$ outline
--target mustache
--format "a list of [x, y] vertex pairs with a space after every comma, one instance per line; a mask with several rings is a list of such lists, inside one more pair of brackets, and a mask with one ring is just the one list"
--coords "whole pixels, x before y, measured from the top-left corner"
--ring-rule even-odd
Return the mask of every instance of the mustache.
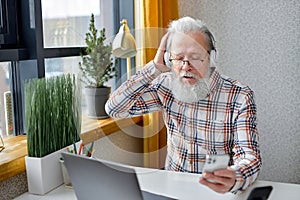
[[190, 72], [181, 71], [179, 75], [179, 77], [187, 77], [185, 76], [195, 78], [197, 79], [196, 75]]

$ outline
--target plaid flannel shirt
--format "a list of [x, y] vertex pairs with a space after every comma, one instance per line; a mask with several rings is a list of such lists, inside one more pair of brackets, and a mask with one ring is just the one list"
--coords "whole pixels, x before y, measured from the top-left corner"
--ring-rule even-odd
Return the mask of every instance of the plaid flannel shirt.
[[168, 137], [167, 142], [167, 154], [165, 168], [170, 170], [194, 173], [201, 173], [206, 154], [229, 154], [231, 159], [230, 163], [230, 167], [235, 170], [237, 175], [236, 182], [231, 191], [245, 190], [257, 177], [259, 173], [261, 165], [261, 160], [258, 142], [258, 135], [256, 121], [256, 106], [254, 101], [253, 92], [247, 87], [236, 81], [222, 75], [215, 69], [210, 78], [210, 95], [205, 99], [195, 103], [185, 103], [175, 99], [170, 89], [171, 79], [171, 73], [160, 73], [151, 61], [135, 75], [121, 85], [117, 90], [113, 92], [109, 100], [106, 105], [106, 110], [109, 115], [116, 118], [124, 118], [136, 116], [157, 111], [163, 111], [165, 124], [167, 128]]

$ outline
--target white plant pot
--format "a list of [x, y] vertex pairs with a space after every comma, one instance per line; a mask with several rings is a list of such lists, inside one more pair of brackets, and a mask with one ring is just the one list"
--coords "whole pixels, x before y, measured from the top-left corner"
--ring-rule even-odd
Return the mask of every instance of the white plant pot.
[[65, 151], [65, 149], [63, 149], [48, 155], [41, 158], [31, 157], [26, 156], [25, 158], [27, 178], [28, 184], [28, 189], [29, 193], [42, 195], [46, 193], [63, 184], [63, 178], [61, 165], [59, 161], [59, 160], [61, 156], [61, 152]]

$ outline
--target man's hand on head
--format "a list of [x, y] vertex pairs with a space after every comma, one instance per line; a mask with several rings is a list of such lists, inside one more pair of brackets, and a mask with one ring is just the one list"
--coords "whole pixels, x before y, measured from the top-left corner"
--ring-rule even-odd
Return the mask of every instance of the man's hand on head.
[[166, 46], [169, 34], [168, 31], [162, 38], [160, 44], [160, 45], [156, 53], [155, 57], [153, 61], [155, 65], [155, 66], [158, 70], [162, 72], [166, 72], [170, 71], [170, 68], [166, 66], [164, 59], [164, 55], [166, 51]]

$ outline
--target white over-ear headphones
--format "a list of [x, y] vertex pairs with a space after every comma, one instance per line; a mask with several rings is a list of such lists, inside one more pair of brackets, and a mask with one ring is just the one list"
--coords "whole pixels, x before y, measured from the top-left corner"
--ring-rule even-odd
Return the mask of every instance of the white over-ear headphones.
[[216, 67], [217, 53], [215, 49], [210, 51], [210, 56], [209, 54], [210, 58], [209, 56], [210, 62], [210, 67]]
[[164, 56], [164, 61], [166, 66], [170, 68], [172, 67], [172, 64], [170, 60], [170, 53], [167, 51], [165, 51]]

